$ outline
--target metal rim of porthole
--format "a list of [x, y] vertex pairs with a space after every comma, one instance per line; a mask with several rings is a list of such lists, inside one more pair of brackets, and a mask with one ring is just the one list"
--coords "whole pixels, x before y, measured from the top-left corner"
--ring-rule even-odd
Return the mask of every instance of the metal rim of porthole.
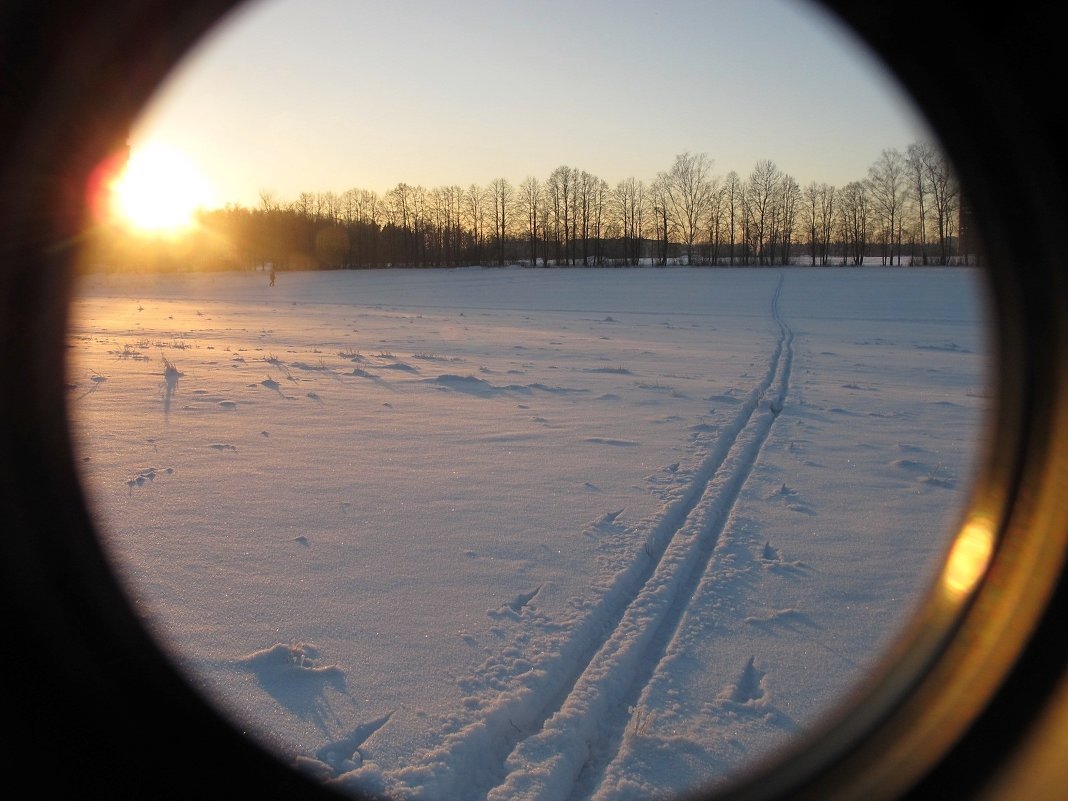
[[[939, 581], [916, 621], [866, 684], [820, 729], [716, 795], [726, 799], [867, 799], [974, 796], [1025, 776], [1050, 776], [1039, 735], [1064, 672], [1066, 488], [1068, 484], [1068, 286], [1057, 256], [1067, 200], [1062, 162], [1047, 126], [1054, 112], [1036, 113], [1029, 94], [994, 72], [1011, 58], [991, 51], [968, 60], [968, 36], [989, 44], [992, 22], [970, 29], [969, 20], [987, 12], [966, 3], [875, 2], [863, 4], [826, 0], [827, 5], [871, 46], [912, 95], [953, 158], [984, 243], [983, 256], [994, 319], [996, 358], [991, 442], [966, 516]], [[104, 780], [119, 798], [151, 787], [157, 798], [198, 790], [254, 789], [253, 797], [334, 797], [327, 789], [283, 766], [214, 711], [156, 648], [125, 599], [97, 544], [73, 463], [62, 374], [70, 270], [84, 218], [84, 186], [96, 164], [117, 144], [165, 74], [210, 27], [239, 4], [237, 0], [61, 0], [53, 4], [17, 3], [0, 13], [0, 64], [7, 76], [0, 105], [5, 151], [0, 156], [0, 289], [3, 375], [21, 381], [17, 389], [0, 393], [5, 442], [0, 461], [0, 497], [9, 534], [3, 538], [3, 598], [20, 654], [4, 669], [26, 685], [60, 683], [64, 694], [17, 701], [29, 734], [43, 739], [67, 725], [83, 738], [53, 757], [57, 781], [66, 764], [89, 787]], [[920, 18], [953, 28], [936, 80], [906, 28]], [[156, 772], [138, 771], [133, 757], [162, 749]], [[132, 751], [109, 766], [103, 752], [123, 741]], [[32, 766], [30, 747], [16, 769]], [[184, 759], [182, 766], [167, 765], [168, 753]], [[131, 739], [129, 726], [149, 727]]]

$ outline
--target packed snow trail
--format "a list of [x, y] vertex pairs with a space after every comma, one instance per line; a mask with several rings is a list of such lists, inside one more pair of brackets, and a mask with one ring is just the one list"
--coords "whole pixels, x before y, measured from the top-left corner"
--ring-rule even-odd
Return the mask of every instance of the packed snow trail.
[[[634, 528], [646, 539], [638, 557], [624, 570], [567, 638], [533, 657], [523, 685], [496, 698], [478, 719], [450, 735], [411, 766], [390, 772], [387, 777], [363, 770], [340, 777], [339, 784], [360, 790], [377, 789], [392, 797], [427, 799], [486, 799], [492, 801], [569, 798], [582, 769], [603, 771], [628, 722], [617, 714], [636, 699], [658, 663], [705, 568], [726, 519], [783, 404], [787, 392], [792, 354], [792, 332], [780, 316], [778, 305], [783, 279], [780, 275], [769, 309], [779, 331], [766, 370], [703, 460], [686, 492]], [[588, 765], [592, 753], [599, 755]]]
[[564, 703], [537, 734], [520, 742], [507, 761], [508, 775], [505, 781], [487, 794], [488, 801], [557, 801], [570, 798], [582, 771], [598, 774], [610, 761], [621, 740], [629, 717], [618, 713], [631, 707], [662, 657], [708, 562], [716, 541], [786, 398], [792, 357], [792, 332], [779, 315], [778, 304], [782, 283], [781, 277], [771, 303], [771, 314], [781, 330], [762, 396], [747, 414], [745, 423], [732, 438], [728, 452], [671, 538], [654, 571], [625, 610], [620, 621], [574, 683]]
[[[658, 685], [661, 693], [665, 684], [671, 686], [678, 659], [687, 659], [688, 650], [683, 632], [688, 616], [708, 614], [704, 606], [695, 610], [693, 602], [710, 585], [734, 574], [733, 568], [722, 571], [721, 533], [732, 525], [729, 521], [742, 489], [760, 458], [760, 454], [769, 438], [772, 425], [785, 404], [792, 361], [792, 332], [778, 313], [777, 302], [782, 283], [781, 279], [773, 298], [772, 314], [782, 332], [784, 352], [776, 380], [769, 391], [767, 407], [761, 410], [749, 432], [757, 435], [755, 440], [750, 440], [739, 455], [742, 462], [723, 467], [729, 482], [729, 501], [720, 508], [714, 523], [715, 533], [705, 539], [701, 547], [700, 568], [690, 574], [655, 636], [629, 690], [618, 707], [613, 710], [614, 718], [601, 727], [606, 735], [599, 741], [591, 742], [590, 755], [569, 798], [593, 801], [613, 801], [620, 797], [634, 797], [634, 766], [627, 766], [633, 739], [641, 739], [650, 719], [650, 695]], [[733, 691], [745, 693], [752, 689], [743, 684]], [[751, 657], [745, 675], [753, 675], [753, 661]], [[707, 572], [710, 563], [720, 567]]]

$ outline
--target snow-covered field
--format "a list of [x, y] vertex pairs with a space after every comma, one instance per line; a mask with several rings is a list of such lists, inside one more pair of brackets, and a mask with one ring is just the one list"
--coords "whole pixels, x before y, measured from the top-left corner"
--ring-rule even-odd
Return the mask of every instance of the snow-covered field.
[[313, 775], [347, 788], [436, 801], [647, 798], [724, 780], [805, 731], [855, 687], [901, 628], [929, 585], [970, 485], [985, 421], [988, 353], [979, 273], [969, 269], [466, 269], [280, 274], [273, 288], [262, 273], [89, 276], [73, 308], [68, 398], [85, 481], [107, 547], [145, 621], [193, 681], [244, 728]]

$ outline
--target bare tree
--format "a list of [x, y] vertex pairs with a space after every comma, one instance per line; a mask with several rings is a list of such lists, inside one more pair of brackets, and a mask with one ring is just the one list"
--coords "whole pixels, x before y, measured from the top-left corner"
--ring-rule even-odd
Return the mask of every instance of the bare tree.
[[387, 245], [391, 255], [390, 261], [405, 264], [420, 266], [425, 262], [427, 248], [427, 231], [431, 205], [426, 188], [420, 185], [414, 186], [402, 182], [388, 192], [385, 198], [385, 204], [387, 224], [390, 228]]
[[262, 211], [269, 214], [280, 209], [281, 205], [276, 198], [274, 193], [270, 190], [262, 189], [259, 192], [260, 204]]
[[342, 194], [340, 204], [342, 221], [349, 231], [349, 263], [358, 266], [372, 266], [377, 264], [380, 228], [383, 213], [382, 202], [376, 193], [370, 190], [351, 188]]
[[819, 188], [816, 182], [812, 181], [803, 189], [802, 202], [800, 212], [800, 221], [808, 238], [810, 265], [816, 266], [819, 248], [818, 228], [819, 212]]
[[361, 204], [362, 208], [361, 213], [361, 220], [365, 220], [376, 226], [381, 226], [384, 221], [385, 208], [382, 200], [377, 193], [372, 190], [362, 190], [360, 196]]
[[669, 209], [669, 215], [680, 237], [687, 247], [687, 262], [692, 264], [694, 245], [698, 237], [705, 229], [705, 221], [711, 200], [712, 184], [709, 176], [712, 162], [705, 153], [695, 154], [687, 152], [677, 156], [671, 169], [666, 173], [660, 173], [657, 179], [663, 182], [665, 201]]
[[927, 167], [928, 185], [931, 191], [939, 244], [939, 264], [949, 264], [950, 250], [949, 244], [952, 217], [960, 212], [960, 188], [952, 166], [944, 154], [938, 154]]
[[594, 206], [596, 194], [599, 187], [599, 179], [584, 170], [576, 171], [574, 176], [575, 224], [575, 239], [581, 243], [581, 256], [583, 265], [588, 265], [590, 256], [590, 244], [594, 222]]
[[297, 200], [292, 204], [292, 208], [300, 217], [310, 220], [315, 219], [316, 205], [315, 197], [312, 193], [306, 192], [301, 192], [298, 196]]
[[465, 216], [467, 227], [470, 233], [472, 243], [473, 259], [476, 264], [484, 264], [484, 248], [486, 235], [487, 199], [486, 190], [476, 184], [471, 184], [465, 194]]
[[562, 168], [563, 205], [565, 212], [564, 225], [567, 263], [574, 265], [577, 259], [577, 241], [579, 234], [579, 168]]
[[552, 215], [549, 205], [545, 200], [545, 196], [543, 193], [542, 203], [538, 214], [541, 237], [542, 264], [547, 267], [549, 265], [550, 243], [550, 232], [552, 224]]
[[666, 265], [669, 253], [670, 235], [672, 224], [669, 195], [663, 173], [660, 174], [650, 187], [655, 234], [659, 244], [657, 261], [662, 265]]
[[458, 185], [449, 185], [441, 189], [441, 201], [443, 212], [443, 224], [445, 228], [443, 238], [446, 263], [454, 266], [459, 264], [463, 254], [465, 235], [462, 221], [465, 195], [464, 190]]
[[258, 248], [250, 243], [250, 247], [257, 251], [252, 258], [262, 264], [270, 263], [283, 270], [286, 266], [286, 235], [282, 218], [286, 213], [282, 205], [270, 190], [261, 190], [259, 194], [261, 203], [261, 215], [255, 228], [254, 241]]
[[612, 204], [613, 214], [618, 224], [623, 247], [622, 256], [624, 264], [639, 264], [641, 256], [641, 243], [644, 233], [647, 199], [645, 185], [640, 180], [630, 177], [618, 183], [612, 194]]
[[343, 224], [347, 226], [351, 226], [359, 221], [358, 211], [360, 206], [359, 197], [359, 190], [351, 188], [342, 193], [339, 199], [339, 209], [340, 219]]
[[725, 221], [725, 187], [718, 176], [713, 176], [710, 180], [711, 188], [707, 218], [708, 224], [709, 253], [708, 258], [710, 264], [714, 265], [718, 263], [719, 257], [719, 250], [722, 240]]
[[735, 264], [735, 252], [742, 215], [743, 185], [737, 172], [731, 171], [724, 177], [724, 201], [726, 217], [726, 226], [728, 237], [728, 256], [730, 265]]
[[511, 221], [511, 216], [515, 201], [515, 189], [508, 180], [499, 177], [490, 183], [489, 191], [492, 201], [494, 216], [494, 239], [496, 244], [498, 264], [503, 266], [505, 262], [505, 249]]
[[907, 147], [905, 158], [905, 163], [910, 183], [911, 197], [915, 210], [915, 229], [920, 253], [913, 253], [912, 258], [914, 263], [918, 262], [923, 265], [928, 264], [928, 243], [927, 220], [930, 213], [929, 208], [928, 169], [931, 162], [935, 157], [935, 148], [928, 142], [914, 142]]
[[806, 231], [808, 238], [811, 265], [828, 264], [830, 244], [833, 232], [835, 188], [825, 183], [818, 184], [813, 180], [803, 191], [800, 213], [800, 220]]
[[410, 205], [410, 199], [411, 187], [402, 182], [385, 194], [385, 207], [386, 223], [404, 231], [410, 230], [412, 211]]
[[593, 241], [593, 263], [600, 266], [603, 262], [603, 241], [605, 233], [608, 227], [607, 210], [609, 191], [608, 185], [603, 179], [595, 178], [592, 189], [590, 231]]
[[867, 246], [869, 221], [869, 207], [868, 186], [866, 182], [854, 181], [846, 185], [842, 190], [839, 211], [840, 227], [842, 240], [845, 245], [843, 252], [843, 264], [848, 256], [854, 265], [862, 265]]
[[773, 161], [763, 159], [756, 164], [747, 183], [746, 196], [751, 226], [750, 237], [760, 264], [769, 264], [768, 246], [776, 240], [772, 234], [775, 226], [779, 193], [780, 172]]
[[417, 185], [412, 189], [411, 198], [412, 213], [411, 256], [412, 263], [418, 266], [424, 266], [427, 262], [428, 250], [432, 243], [431, 230], [431, 214], [432, 206], [429, 193], [423, 185]]
[[779, 222], [779, 237], [782, 253], [782, 261], [784, 265], [790, 262], [792, 244], [794, 240], [794, 233], [797, 222], [798, 208], [801, 203], [801, 190], [795, 179], [791, 175], [784, 174], [780, 181]]
[[821, 264], [825, 265], [829, 263], [836, 204], [836, 190], [834, 186], [822, 182], [819, 187], [819, 229], [822, 248]]
[[544, 183], [544, 195], [546, 219], [542, 227], [545, 240], [545, 257], [547, 265], [551, 249], [553, 261], [559, 265], [562, 261], [563, 240], [566, 236], [566, 192], [561, 177], [561, 167], [551, 173]]
[[341, 220], [341, 199], [335, 192], [330, 191], [317, 194], [317, 203], [319, 210], [319, 217], [324, 220], [333, 225], [339, 224]]
[[894, 264], [895, 244], [899, 263], [901, 244], [899, 234], [900, 217], [902, 213], [906, 195], [906, 182], [905, 161], [900, 152], [895, 149], [885, 149], [875, 163], [869, 168], [867, 181], [870, 197], [879, 220], [879, 231], [883, 262]]
[[537, 247], [539, 239], [539, 224], [543, 194], [541, 184], [537, 178], [528, 176], [519, 186], [519, 196], [520, 206], [524, 214], [526, 226], [526, 233], [529, 249], [529, 257], [531, 266], [537, 266]]
[[573, 260], [574, 214], [574, 179], [575, 169], [567, 166], [560, 166], [553, 170], [546, 182], [546, 190], [552, 213], [553, 235], [557, 246], [556, 263], [561, 264]]
[[532, 264], [636, 264], [649, 257], [662, 266], [685, 252], [688, 263], [790, 263], [801, 245], [810, 264], [828, 264], [841, 247], [842, 262], [862, 263], [881, 243], [883, 262], [900, 263], [907, 243], [914, 263], [949, 262], [960, 217], [960, 190], [949, 164], [934, 145], [916, 141], [904, 154], [888, 148], [869, 169], [866, 178], [840, 189], [814, 181], [803, 189], [770, 160], [758, 161], [746, 180], [733, 171], [721, 179], [711, 173], [712, 162], [705, 154], [683, 153], [648, 186], [630, 177], [610, 189], [604, 181], [586, 171], [563, 165], [541, 181], [530, 176], [517, 188], [501, 177], [484, 186], [424, 188], [400, 183], [382, 196], [355, 187], [340, 194], [302, 192], [294, 203], [281, 203], [270, 190], [261, 190], [259, 209], [230, 209], [216, 216], [227, 227], [234, 254], [212, 253], [206, 260], [288, 264], [290, 269], [317, 265], [367, 266], [410, 264], [504, 263], [521, 255]]

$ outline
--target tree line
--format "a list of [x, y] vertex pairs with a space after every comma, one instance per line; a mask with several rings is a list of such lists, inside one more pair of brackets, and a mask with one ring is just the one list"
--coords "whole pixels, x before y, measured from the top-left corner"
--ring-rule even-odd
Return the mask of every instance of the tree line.
[[383, 194], [355, 187], [342, 193], [303, 193], [288, 203], [263, 190], [257, 208], [234, 205], [198, 213], [198, 225], [178, 240], [147, 247], [133, 235], [115, 230], [96, 238], [90, 261], [105, 268], [190, 269], [323, 269], [526, 264], [536, 266], [617, 266], [679, 263], [692, 265], [859, 264], [874, 256], [886, 264], [948, 264], [957, 262], [961, 196], [952, 167], [938, 147], [918, 141], [904, 151], [885, 149], [862, 178], [840, 187], [814, 181], [804, 187], [770, 160], [759, 160], [748, 175], [713, 173], [713, 162], [705, 153], [682, 153], [650, 183], [630, 177], [613, 186], [584, 170], [561, 165], [544, 178], [528, 177], [516, 186], [503, 177], [484, 185], [425, 187], [400, 183]]

